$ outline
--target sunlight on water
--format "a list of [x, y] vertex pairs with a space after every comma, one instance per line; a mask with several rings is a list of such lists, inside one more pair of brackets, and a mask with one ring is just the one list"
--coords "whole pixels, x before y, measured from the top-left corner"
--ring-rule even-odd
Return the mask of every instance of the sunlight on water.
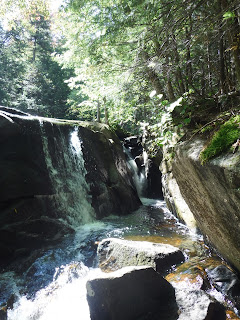
[[56, 205], [62, 213], [62, 217], [74, 228], [81, 224], [89, 223], [95, 220], [95, 212], [91, 205], [91, 199], [89, 195], [89, 186], [85, 178], [87, 171], [86, 171], [83, 157], [82, 146], [78, 133], [78, 127], [76, 127], [68, 135], [62, 133], [60, 126], [51, 125], [53, 139], [49, 139], [46, 130], [44, 122], [40, 122], [40, 127], [42, 135], [43, 150], [45, 155], [45, 159], [46, 163], [54, 190], [53, 198], [55, 199]]
[[38, 292], [34, 300], [27, 299], [26, 297], [22, 297], [15, 306], [13, 310], [8, 311], [8, 319], [11, 320], [64, 320], [68, 319], [75, 320], [89, 320], [90, 318], [88, 304], [86, 298], [86, 281], [94, 275], [101, 273], [100, 269], [94, 269], [90, 270], [81, 263], [73, 263], [60, 268], [56, 268], [56, 270], [53, 282], [47, 287]]

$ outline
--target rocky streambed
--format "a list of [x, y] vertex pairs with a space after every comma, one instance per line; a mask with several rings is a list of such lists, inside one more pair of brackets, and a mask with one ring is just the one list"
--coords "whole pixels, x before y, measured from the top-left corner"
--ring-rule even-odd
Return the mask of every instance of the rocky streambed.
[[[132, 214], [120, 217], [112, 216], [105, 218], [100, 222], [93, 222], [80, 227], [75, 234], [70, 235], [54, 247], [39, 251], [23, 266], [20, 260], [0, 275], [2, 319], [17, 320], [48, 320], [79, 319], [90, 320], [89, 308], [86, 297], [86, 283], [94, 279], [114, 277], [119, 279], [127, 273], [127, 281], [124, 285], [120, 280], [111, 293], [111, 297], [115, 298], [115, 302], [125, 297], [125, 302], [132, 305], [142, 300], [136, 299], [141, 291], [141, 280], [147, 272], [146, 281], [151, 288], [153, 284], [164, 283], [169, 295], [168, 304], [162, 302], [162, 307], [157, 309], [152, 305], [151, 310], [157, 310], [158, 317], [162, 311], [162, 319], [189, 319], [193, 320], [208, 319], [238, 319], [238, 295], [239, 281], [233, 270], [213, 251], [205, 244], [201, 235], [194, 234], [184, 225], [180, 223], [167, 209], [164, 201], [154, 201], [144, 200], [145, 204]], [[124, 262], [123, 255], [124, 250], [120, 249], [122, 256], [119, 263], [119, 255], [107, 246], [103, 245], [105, 241], [110, 244], [110, 238], [114, 238], [117, 243], [127, 240], [127, 243], [134, 243], [134, 250], [130, 256], [137, 258], [138, 263], [130, 260], [130, 265], [137, 264], [141, 274], [134, 275], [133, 280], [140, 285], [131, 287], [133, 291], [129, 291], [126, 283], [130, 284], [132, 277], [128, 278], [128, 274], [134, 272], [134, 268], [123, 273]], [[165, 262], [156, 276], [155, 265], [157, 261], [152, 254], [148, 257], [136, 252], [148, 251], [149, 246], [158, 247], [158, 243], [169, 246], [177, 259], [169, 264]], [[102, 243], [99, 247], [100, 265], [96, 255], [98, 242]], [[100, 270], [99, 264], [102, 268], [110, 265], [111, 270]], [[157, 286], [157, 294], [161, 296], [161, 286]], [[119, 283], [121, 288], [121, 295], [117, 294]], [[155, 296], [155, 289], [147, 292]], [[122, 275], [114, 275], [119, 269]], [[148, 259], [150, 265], [143, 267]], [[158, 254], [159, 261], [164, 256]], [[149, 314], [152, 318], [144, 319], [155, 319], [153, 314]], [[102, 245], [106, 250], [100, 250]], [[107, 293], [101, 297], [107, 298]], [[129, 258], [124, 260], [129, 262]], [[148, 271], [149, 267], [153, 271]]]

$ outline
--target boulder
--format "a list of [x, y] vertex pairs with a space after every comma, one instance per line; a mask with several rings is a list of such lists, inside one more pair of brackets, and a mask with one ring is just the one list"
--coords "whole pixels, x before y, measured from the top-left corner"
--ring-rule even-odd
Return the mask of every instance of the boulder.
[[220, 265], [213, 269], [208, 271], [207, 274], [209, 279], [213, 285], [217, 290], [222, 292], [225, 295], [229, 295], [231, 298], [236, 297], [240, 297], [240, 281], [235, 272], [234, 272], [224, 265]]
[[215, 300], [211, 299], [203, 290], [197, 290], [184, 288], [184, 290], [179, 288], [175, 288], [176, 295], [176, 299], [179, 309], [181, 310], [179, 316], [178, 320], [184, 320], [188, 319], [199, 320], [226, 320], [226, 311], [224, 306]]
[[99, 265], [102, 270], [106, 272], [114, 271], [127, 266], [150, 266], [160, 273], [164, 273], [174, 265], [181, 263], [185, 260], [183, 253], [177, 248], [173, 246], [167, 244], [153, 243], [145, 241], [129, 241], [120, 239], [110, 238], [102, 240], [99, 244], [97, 252], [99, 261]]
[[178, 318], [177, 310], [178, 310], [175, 298], [174, 288], [158, 273], [150, 267], [126, 267], [119, 270], [88, 281], [87, 284], [87, 298], [90, 309], [91, 320], [131, 320], [135, 319], [142, 320], [173, 320]]

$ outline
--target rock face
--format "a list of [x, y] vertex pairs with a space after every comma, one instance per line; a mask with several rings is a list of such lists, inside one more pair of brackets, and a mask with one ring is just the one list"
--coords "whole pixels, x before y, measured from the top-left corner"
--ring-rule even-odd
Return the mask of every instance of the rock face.
[[183, 253], [177, 248], [173, 246], [165, 244], [160, 244], [152, 243], [144, 241], [130, 241], [112, 238], [102, 240], [99, 244], [97, 252], [99, 260], [99, 265], [102, 270], [106, 272], [114, 271], [127, 266], [143, 266], [145, 265], [150, 266], [160, 273], [164, 273], [174, 265], [181, 263], [185, 260]]
[[92, 199], [92, 204], [99, 219], [112, 214], [126, 215], [136, 209], [140, 204], [135, 188], [134, 188], [131, 174], [126, 164], [126, 158], [119, 140], [115, 134], [109, 130], [107, 126], [102, 124], [82, 124], [79, 128], [79, 133], [82, 140], [85, 165], [87, 171], [86, 178], [90, 186], [90, 192]]
[[138, 181], [140, 182], [140, 186], [138, 188], [138, 192], [140, 195], [142, 197], [162, 199], [163, 198], [161, 178], [161, 172], [159, 169], [159, 165], [161, 161], [161, 154], [152, 159], [150, 159], [146, 151], [143, 146], [142, 138], [138, 136], [131, 136], [123, 140], [124, 145], [127, 150], [127, 154], [129, 158], [130, 162], [134, 161], [133, 175], [136, 185], [138, 185]]
[[135, 319], [142, 320], [173, 320], [178, 318], [174, 289], [163, 277], [151, 268], [135, 267], [127, 267], [120, 270], [95, 279], [89, 280], [87, 283], [87, 298], [90, 309], [91, 320], [131, 320]]
[[65, 234], [72, 231], [75, 226], [101, 218], [110, 214], [126, 214], [137, 208], [140, 202], [132, 183], [120, 142], [117, 138], [105, 125], [34, 117], [12, 109], [0, 107], [0, 141], [1, 145], [0, 160], [0, 182], [1, 186], [0, 201], [0, 241], [0, 251], [1, 259], [7, 259], [17, 253], [27, 253], [34, 248], [41, 247], [60, 238]]
[[[174, 159], [171, 163], [163, 160], [162, 169], [165, 181], [165, 194], [168, 202], [173, 202], [178, 212], [184, 211], [193, 214], [198, 226], [202, 232], [223, 257], [233, 264], [240, 271], [240, 249], [239, 245], [240, 241], [240, 161], [240, 152], [238, 151], [234, 154], [225, 154], [214, 159], [203, 165], [199, 162], [199, 155], [206, 142], [202, 139], [196, 137], [194, 140], [183, 142], [177, 146]], [[171, 184], [173, 179], [179, 189], [180, 195], [178, 199], [171, 193]], [[184, 209], [182, 206], [182, 198], [184, 201]], [[170, 199], [169, 194], [171, 195], [172, 199]]]
[[178, 320], [194, 319], [195, 320], [226, 320], [226, 312], [224, 306], [218, 302], [209, 298], [209, 296], [202, 290], [187, 290], [186, 287], [184, 291], [175, 288], [176, 296], [177, 303], [181, 311]]

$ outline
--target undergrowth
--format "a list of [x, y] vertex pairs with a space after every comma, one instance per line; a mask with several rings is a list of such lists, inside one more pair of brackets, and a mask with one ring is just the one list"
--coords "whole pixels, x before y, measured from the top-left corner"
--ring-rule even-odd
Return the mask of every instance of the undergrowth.
[[215, 132], [212, 138], [206, 148], [201, 152], [200, 157], [202, 164], [214, 157], [221, 154], [222, 153], [227, 151], [230, 150], [231, 146], [240, 138], [240, 115], [238, 115], [233, 117], [220, 126], [219, 130]]

